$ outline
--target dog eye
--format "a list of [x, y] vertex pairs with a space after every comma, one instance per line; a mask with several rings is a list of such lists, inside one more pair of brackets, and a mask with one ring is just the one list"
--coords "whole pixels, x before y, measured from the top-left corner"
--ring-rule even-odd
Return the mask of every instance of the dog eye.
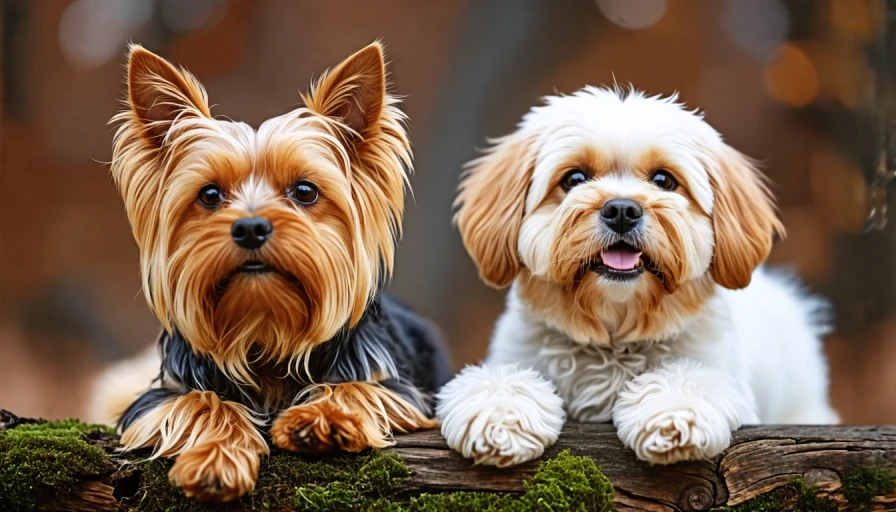
[[566, 173], [561, 182], [563, 188], [568, 191], [577, 186], [587, 181], [588, 181], [588, 176], [582, 171], [578, 169], [574, 169]]
[[224, 196], [217, 186], [213, 185], [207, 185], [201, 189], [198, 195], [198, 199], [202, 205], [208, 208], [214, 208], [220, 204], [223, 200]]
[[319, 193], [317, 187], [308, 181], [300, 181], [291, 192], [291, 197], [297, 202], [304, 205], [309, 205], [315, 203], [319, 197]]
[[667, 171], [663, 170], [659, 170], [654, 173], [651, 178], [651, 182], [660, 188], [667, 191], [671, 191], [678, 187], [678, 183], [673, 176]]

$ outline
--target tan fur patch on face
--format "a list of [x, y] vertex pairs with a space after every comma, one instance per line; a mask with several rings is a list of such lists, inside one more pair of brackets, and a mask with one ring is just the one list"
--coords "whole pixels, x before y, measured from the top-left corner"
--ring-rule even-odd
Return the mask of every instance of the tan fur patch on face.
[[244, 405], [222, 400], [213, 392], [194, 391], [172, 399], [143, 415], [122, 434], [121, 441], [124, 450], [155, 447], [151, 458], [164, 457], [178, 457], [169, 474], [169, 479], [189, 496], [208, 501], [228, 501], [254, 489], [261, 454], [267, 454], [269, 449], [258, 429], [262, 424]]
[[[500, 287], [513, 283], [530, 316], [582, 343], [606, 344], [647, 339], [667, 339], [681, 332], [688, 320], [699, 314], [713, 296], [715, 285], [735, 289], [747, 286], [756, 267], [768, 256], [774, 234], [784, 233], [769, 190], [753, 162], [725, 144], [720, 135], [694, 111], [688, 111], [676, 98], [649, 97], [641, 92], [587, 87], [574, 94], [551, 96], [524, 115], [515, 132], [495, 140], [484, 156], [472, 161], [461, 182], [456, 220], [465, 246], [487, 284]], [[601, 210], [610, 201], [620, 199], [638, 203], [637, 226], [619, 233]], [[607, 273], [603, 259], [606, 250], [636, 252], [635, 274]], [[657, 170], [669, 175], [656, 179]]]
[[594, 343], [606, 346], [611, 344], [648, 339], [663, 339], [681, 328], [683, 320], [697, 314], [714, 292], [713, 281], [707, 277], [686, 282], [673, 294], [664, 293], [662, 282], [652, 278], [623, 304], [607, 300], [607, 290], [598, 283], [599, 277], [589, 272], [578, 282], [565, 284], [535, 277], [525, 271], [518, 283], [519, 296], [535, 314], [579, 343]]
[[392, 444], [391, 435], [396, 431], [404, 433], [422, 429], [436, 428], [439, 422], [427, 417], [404, 399], [392, 391], [376, 383], [351, 382], [333, 385], [325, 384], [315, 386], [308, 391], [310, 397], [308, 402], [290, 408], [280, 414], [271, 427], [272, 444], [280, 448], [305, 453], [324, 453], [336, 450], [356, 452], [369, 448], [382, 448]]
[[[298, 368], [313, 348], [359, 321], [380, 284], [392, 273], [395, 241], [400, 234], [405, 190], [413, 156], [396, 96], [388, 95], [382, 48], [376, 42], [353, 55], [321, 77], [303, 97], [304, 106], [265, 122], [256, 130], [245, 124], [212, 117], [205, 91], [196, 78], [140, 47], [131, 47], [128, 107], [112, 119], [118, 124], [110, 171], [122, 195], [140, 252], [143, 291], [155, 315], [170, 334], [176, 327], [198, 353], [210, 357], [235, 381], [258, 388], [251, 362], [287, 362]], [[244, 247], [234, 241], [232, 229], [238, 220], [257, 217], [269, 222], [268, 238], [257, 247]], [[293, 196], [299, 183], [316, 189], [315, 200], [304, 202]], [[198, 198], [206, 187], [214, 187], [218, 200], [210, 206]], [[239, 270], [247, 261], [265, 266], [263, 275]]]

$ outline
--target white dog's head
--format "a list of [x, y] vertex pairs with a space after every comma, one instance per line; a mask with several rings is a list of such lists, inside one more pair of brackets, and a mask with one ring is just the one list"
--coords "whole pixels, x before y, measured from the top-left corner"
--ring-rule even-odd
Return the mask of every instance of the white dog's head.
[[719, 134], [696, 114], [670, 98], [648, 97], [640, 93], [589, 87], [569, 96], [554, 96], [525, 115], [516, 132], [497, 140], [484, 156], [472, 162], [461, 183], [456, 219], [465, 245], [487, 283], [500, 288], [518, 280], [518, 293], [536, 315], [580, 342], [606, 343], [612, 340], [663, 338], [681, 327], [683, 319], [698, 313], [716, 284], [733, 290], [748, 286], [753, 270], [768, 256], [775, 234], [784, 234], [771, 195], [751, 160], [725, 144]]

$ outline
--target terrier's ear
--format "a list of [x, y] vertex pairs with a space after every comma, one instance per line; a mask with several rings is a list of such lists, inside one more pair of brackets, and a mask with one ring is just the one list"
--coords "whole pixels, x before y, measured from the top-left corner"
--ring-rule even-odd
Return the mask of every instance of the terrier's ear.
[[304, 98], [307, 107], [316, 113], [337, 119], [358, 134], [364, 137], [367, 131], [376, 125], [386, 104], [386, 90], [385, 67], [382, 47], [379, 42], [375, 42], [352, 55], [317, 81], [309, 95]]
[[469, 163], [460, 186], [460, 192], [455, 202], [457, 208], [455, 219], [465, 247], [479, 269], [480, 277], [491, 286], [499, 288], [509, 285], [517, 276], [521, 267], [518, 251], [518, 239], [523, 220], [526, 197], [535, 164], [535, 153], [531, 138], [515, 133], [500, 140], [483, 156]]
[[714, 280], [721, 286], [731, 289], [741, 289], [749, 285], [753, 271], [769, 256], [774, 238], [785, 234], [784, 228], [776, 213], [774, 201], [762, 175], [751, 160], [732, 148], [725, 146], [717, 156], [717, 173], [710, 174], [714, 193], [714, 202], [712, 215], [715, 238], [715, 250], [711, 267]]
[[[321, 77], [302, 98], [308, 111], [326, 118], [328, 125], [338, 125], [342, 141], [349, 149], [350, 169], [346, 169], [351, 186], [352, 198], [357, 207], [359, 219], [363, 224], [359, 246], [370, 277], [369, 290], [377, 289], [383, 275], [391, 274], [394, 258], [395, 242], [400, 235], [407, 173], [411, 171], [412, 153], [404, 123], [405, 116], [397, 107], [398, 100], [387, 93], [386, 72], [382, 45], [378, 42], [374, 42], [349, 57]], [[369, 303], [366, 295], [357, 294], [358, 301], [352, 321], [357, 321]]]
[[127, 83], [128, 87], [128, 102], [136, 118], [144, 127], [144, 135], [158, 147], [163, 144], [164, 138], [175, 121], [183, 117], [196, 116], [211, 117], [209, 110], [206, 92], [196, 78], [184, 70], [179, 70], [162, 58], [138, 45], [131, 45], [129, 55]]

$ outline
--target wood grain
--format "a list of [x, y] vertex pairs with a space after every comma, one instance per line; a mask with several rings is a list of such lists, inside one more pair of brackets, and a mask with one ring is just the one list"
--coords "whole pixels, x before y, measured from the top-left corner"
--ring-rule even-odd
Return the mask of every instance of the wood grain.
[[[896, 426], [748, 426], [734, 433], [731, 447], [713, 460], [683, 463], [667, 466], [653, 466], [637, 460], [631, 451], [623, 447], [611, 425], [570, 423], [566, 426], [557, 444], [548, 450], [543, 458], [550, 458], [566, 448], [573, 454], [592, 458], [615, 486], [617, 510], [676, 511], [705, 511], [716, 507], [736, 505], [788, 483], [797, 476], [837, 503], [844, 505], [843, 481], [857, 469], [887, 469], [896, 471]], [[396, 445], [388, 449], [403, 457], [412, 475], [404, 482], [401, 494], [407, 497], [427, 492], [474, 491], [519, 493], [524, 491], [524, 482], [532, 476], [539, 461], [504, 469], [476, 466], [447, 447], [438, 431], [427, 431], [397, 437]], [[95, 432], [86, 436], [89, 442], [104, 449], [115, 461], [104, 475], [86, 475], [77, 496], [57, 496], [50, 509], [66, 510], [115, 508], [116, 500], [123, 496], [138, 497], [140, 473], [127, 457], [116, 453], [117, 437]], [[37, 421], [18, 417], [0, 410], [0, 429]], [[893, 509], [896, 504], [896, 493], [875, 498], [875, 510]]]
[[[567, 448], [573, 454], [591, 457], [615, 485], [617, 510], [680, 511], [703, 511], [715, 507], [735, 505], [787, 483], [794, 477], [802, 477], [809, 485], [818, 485], [823, 493], [843, 503], [842, 479], [860, 468], [877, 468], [896, 469], [896, 426], [762, 426], [746, 427], [735, 433], [731, 448], [712, 461], [682, 463], [670, 466], [653, 466], [637, 460], [632, 452], [624, 448], [610, 425], [568, 424], [556, 445], [546, 452], [545, 457], [550, 457]], [[393, 450], [404, 457], [414, 474], [406, 483], [408, 492], [440, 492], [451, 490], [522, 492], [524, 480], [531, 476], [538, 461], [507, 469], [476, 467], [446, 447], [438, 432], [430, 431], [401, 436]], [[875, 500], [883, 511], [886, 503], [896, 503], [896, 494]]]

